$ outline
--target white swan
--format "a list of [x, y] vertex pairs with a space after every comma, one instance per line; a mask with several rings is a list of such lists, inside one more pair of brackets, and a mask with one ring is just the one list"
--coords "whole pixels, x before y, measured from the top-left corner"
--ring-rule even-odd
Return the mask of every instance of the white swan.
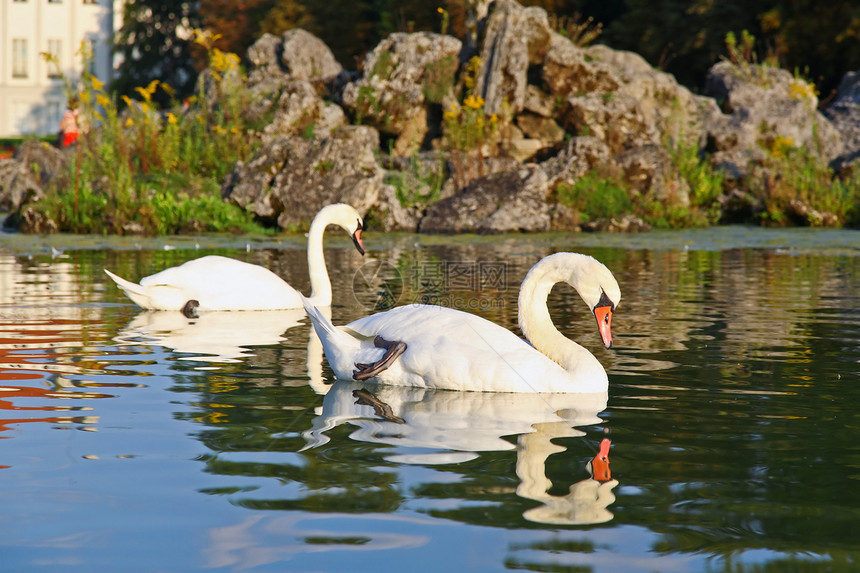
[[[235, 310], [280, 310], [302, 308], [303, 296], [276, 274], [261, 266], [221, 256], [212, 255], [196, 259], [143, 278], [138, 285], [126, 280], [105, 269], [108, 274], [133, 302], [146, 310], [182, 310], [187, 313], [195, 309], [216, 311]], [[361, 234], [364, 221], [354, 208], [345, 204], [334, 204], [324, 207], [315, 217], [309, 229], [307, 255], [312, 293], [309, 300], [319, 306], [330, 306], [332, 299], [332, 292], [323, 252], [323, 234], [329, 223], [338, 225], [351, 235], [358, 252], [365, 254]]]
[[329, 364], [339, 379], [374, 379], [381, 383], [442, 389], [505, 392], [604, 392], [608, 387], [608, 378], [599, 361], [587, 350], [564, 336], [553, 326], [546, 303], [548, 294], [556, 282], [566, 282], [576, 289], [594, 315], [604, 344], [611, 348], [611, 316], [620, 301], [620, 289], [611, 272], [592, 257], [575, 253], [558, 253], [544, 258], [532, 267], [521, 286], [518, 302], [520, 328], [530, 344], [506, 329], [475, 315], [452, 309], [427, 305], [404, 306], [356, 320], [344, 327], [337, 328], [307, 301], [305, 308], [322, 342]]

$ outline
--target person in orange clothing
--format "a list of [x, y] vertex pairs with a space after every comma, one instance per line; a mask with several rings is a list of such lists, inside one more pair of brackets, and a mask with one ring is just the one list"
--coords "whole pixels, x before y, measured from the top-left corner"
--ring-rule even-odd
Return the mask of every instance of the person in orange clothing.
[[59, 147], [67, 147], [75, 143], [80, 135], [80, 129], [78, 124], [78, 120], [80, 112], [78, 108], [78, 103], [77, 98], [70, 98], [68, 106], [60, 122]]

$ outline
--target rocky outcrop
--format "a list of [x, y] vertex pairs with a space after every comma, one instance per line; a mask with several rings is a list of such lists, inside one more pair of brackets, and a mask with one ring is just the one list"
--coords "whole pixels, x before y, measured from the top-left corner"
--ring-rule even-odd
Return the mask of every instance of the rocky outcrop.
[[494, 174], [474, 180], [462, 191], [429, 207], [419, 226], [420, 232], [435, 233], [458, 233], [462, 232], [489, 233], [528, 231], [546, 231], [550, 229], [550, 206], [545, 202], [549, 191], [547, 175], [538, 166], [522, 166], [517, 170]]
[[477, 77], [475, 90], [485, 101], [485, 110], [490, 114], [518, 113], [524, 108], [528, 83], [528, 66], [541, 64], [550, 46], [551, 32], [546, 11], [540, 8], [524, 8], [513, 0], [497, 0], [493, 5], [486, 24], [481, 56], [481, 68]]
[[667, 205], [689, 206], [689, 184], [681, 177], [665, 147], [653, 144], [640, 146], [618, 154], [613, 159], [614, 164], [618, 166], [622, 173], [622, 178], [628, 185], [632, 192]]
[[855, 169], [860, 160], [860, 71], [846, 73], [841, 82], [834, 100], [824, 113], [841, 135], [844, 145], [843, 153], [834, 159], [833, 164], [835, 170], [839, 173], [843, 173], [853, 165]]
[[341, 107], [323, 99], [308, 80], [291, 80], [282, 87], [271, 121], [263, 130], [262, 137], [265, 143], [279, 137], [299, 136], [308, 139], [329, 137], [333, 131], [346, 123], [346, 117]]
[[374, 157], [379, 145], [378, 133], [372, 128], [361, 126], [345, 126], [334, 131], [329, 138], [307, 139], [292, 137], [276, 138], [268, 144], [249, 162], [238, 164], [223, 186], [222, 195], [225, 199], [253, 213], [262, 220], [283, 228], [302, 228], [307, 226], [319, 209], [329, 203], [346, 202], [361, 212], [365, 212], [376, 203], [382, 190], [384, 173]]
[[818, 100], [813, 87], [802, 79], [795, 78], [785, 70], [764, 66], [756, 66], [748, 73], [743, 73], [736, 65], [723, 61], [711, 67], [706, 87], [707, 93], [721, 103], [723, 113], [710, 119], [706, 128], [707, 148], [713, 164], [723, 166], [737, 177], [746, 175], [749, 164], [763, 162], [766, 152], [782, 145], [803, 148], [826, 163], [841, 155], [844, 146], [841, 135], [825, 116], [817, 110]]
[[316, 36], [302, 29], [292, 29], [283, 33], [280, 37], [267, 33], [260, 37], [248, 50], [247, 56], [252, 66], [247, 82], [252, 86], [269, 81], [273, 78], [283, 77], [284, 79], [326, 83], [334, 80], [345, 71], [326, 44]]
[[268, 142], [276, 137], [297, 135], [326, 137], [334, 128], [345, 123], [345, 115], [340, 107], [325, 100], [325, 96], [336, 90], [339, 84], [346, 81], [348, 75], [337, 61], [328, 46], [313, 34], [301, 29], [292, 29], [279, 36], [267, 33], [260, 37], [248, 50], [247, 56], [251, 66], [246, 85], [252, 94], [250, 106], [243, 111], [247, 120], [257, 121], [270, 112], [274, 111], [274, 118], [264, 130], [263, 138]]
[[364, 76], [343, 88], [342, 103], [359, 122], [372, 125], [381, 131], [397, 137], [392, 150], [395, 155], [406, 156], [419, 151], [428, 132], [428, 104], [442, 104], [446, 99], [452, 101], [455, 78], [459, 65], [459, 55], [462, 45], [456, 38], [430, 33], [395, 33], [382, 41], [368, 56], [364, 65]]

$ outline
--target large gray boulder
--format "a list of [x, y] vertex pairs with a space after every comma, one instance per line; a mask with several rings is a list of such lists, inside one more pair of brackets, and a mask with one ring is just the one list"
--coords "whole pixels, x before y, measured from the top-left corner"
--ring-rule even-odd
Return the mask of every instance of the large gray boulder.
[[279, 37], [268, 33], [264, 34], [253, 44], [249, 47], [247, 54], [251, 67], [247, 81], [251, 85], [269, 82], [272, 78], [278, 79], [301, 80], [312, 82], [330, 82], [337, 78], [344, 70], [327, 45], [312, 33], [297, 28], [286, 31]]
[[803, 80], [794, 77], [786, 70], [764, 66], [753, 66], [745, 74], [732, 62], [722, 61], [709, 70], [706, 92], [722, 104], [723, 113], [713, 117], [707, 127], [708, 150], [712, 153], [711, 162], [743, 177], [752, 162], [761, 162], [766, 156], [766, 150], [772, 150], [781, 143], [805, 149], [825, 163], [834, 159], [842, 153], [844, 147], [840, 133], [826, 117], [817, 110], [818, 100], [811, 86]]
[[536, 7], [525, 8], [513, 0], [497, 0], [492, 6], [486, 24], [483, 45], [480, 53], [481, 65], [474, 91], [485, 100], [485, 109], [488, 114], [502, 114], [508, 111], [516, 115], [524, 108], [527, 90], [529, 65], [540, 65], [550, 47], [552, 35], [546, 11]]
[[706, 125], [721, 112], [714, 99], [694, 94], [690, 90], [678, 83], [672, 75], [653, 68], [644, 58], [633, 52], [611, 49], [604, 45], [593, 45], [584, 49], [585, 58], [590, 62], [600, 62], [602, 73], [608, 73], [618, 85], [615, 91], [636, 101], [638, 114], [644, 119], [645, 124], [652, 126], [658, 135], [652, 143], [692, 144], [697, 145], [704, 140]]
[[843, 153], [834, 160], [833, 164], [837, 171], [842, 170], [845, 166], [856, 163], [860, 156], [860, 71], [854, 71], [846, 74], [841, 81], [834, 100], [824, 113], [841, 135], [844, 145]]
[[336, 129], [346, 123], [346, 117], [340, 106], [324, 100], [317, 92], [308, 80], [290, 80], [282, 88], [270, 123], [262, 131], [263, 141], [267, 143], [278, 137], [298, 136], [308, 138], [318, 138], [327, 137]]
[[362, 126], [344, 126], [334, 131], [330, 137], [314, 140], [295, 137], [276, 138], [264, 147], [255, 158], [246, 163], [238, 163], [222, 187], [222, 196], [229, 201], [253, 213], [264, 222], [275, 223], [283, 229], [305, 228], [320, 208], [330, 203], [345, 202], [363, 213], [376, 203], [383, 187], [384, 172], [374, 158], [379, 146], [379, 134], [373, 128]]
[[548, 231], [550, 227], [550, 208], [546, 201], [549, 192], [548, 179], [544, 171], [533, 165], [472, 180], [464, 190], [429, 207], [419, 226], [419, 231], [427, 233], [448, 233], [473, 232], [482, 234], [524, 231]]
[[44, 189], [51, 179], [67, 170], [70, 153], [74, 153], [74, 147], [63, 151], [44, 142], [35, 140], [29, 140], [23, 142], [17, 149], [14, 158], [0, 160], [0, 212], [15, 212], [24, 204], [31, 201], [37, 201], [44, 196]]

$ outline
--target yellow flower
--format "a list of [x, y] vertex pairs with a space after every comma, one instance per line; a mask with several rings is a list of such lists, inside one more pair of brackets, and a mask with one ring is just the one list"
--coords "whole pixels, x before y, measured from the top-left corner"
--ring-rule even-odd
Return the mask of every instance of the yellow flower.
[[103, 108], [108, 108], [112, 103], [109, 97], [101, 93], [96, 95], [96, 101], [99, 106]]
[[490, 121], [493, 123], [497, 123], [498, 122], [498, 118], [497, 114], [493, 113], [490, 117]]
[[792, 99], [803, 100], [807, 99], [812, 100], [820, 93], [815, 89], [815, 84], [811, 82], [807, 83], [802, 81], [791, 81], [789, 88], [789, 94]]
[[93, 90], [98, 91], [102, 91], [104, 85], [102, 81], [98, 78], [94, 76], [91, 76], [91, 81]]
[[443, 14], [445, 12], [443, 8], [441, 7], [437, 7], [437, 12], [441, 14]]
[[771, 152], [774, 157], [779, 158], [783, 158], [787, 155], [788, 151], [794, 147], [793, 138], [789, 136], [777, 136], [773, 141], [771, 145]]
[[481, 109], [484, 105], [485, 102], [482, 97], [471, 94], [466, 97], [463, 103], [468, 108], [472, 109], [477, 110]]
[[126, 95], [122, 95], [121, 97], [126, 105], [126, 106], [131, 107], [132, 105], [132, 100]]
[[128, 117], [125, 123], [125, 126], [128, 127], [132, 127], [134, 124], [134, 122], [132, 118], [130, 117]]
[[192, 34], [194, 37], [194, 42], [205, 47], [207, 50], [211, 49], [213, 43], [222, 37], [220, 34], [215, 34], [208, 30], [193, 29]]
[[167, 112], [167, 118], [168, 124], [174, 125], [178, 123], [178, 120], [176, 115], [171, 112]]

